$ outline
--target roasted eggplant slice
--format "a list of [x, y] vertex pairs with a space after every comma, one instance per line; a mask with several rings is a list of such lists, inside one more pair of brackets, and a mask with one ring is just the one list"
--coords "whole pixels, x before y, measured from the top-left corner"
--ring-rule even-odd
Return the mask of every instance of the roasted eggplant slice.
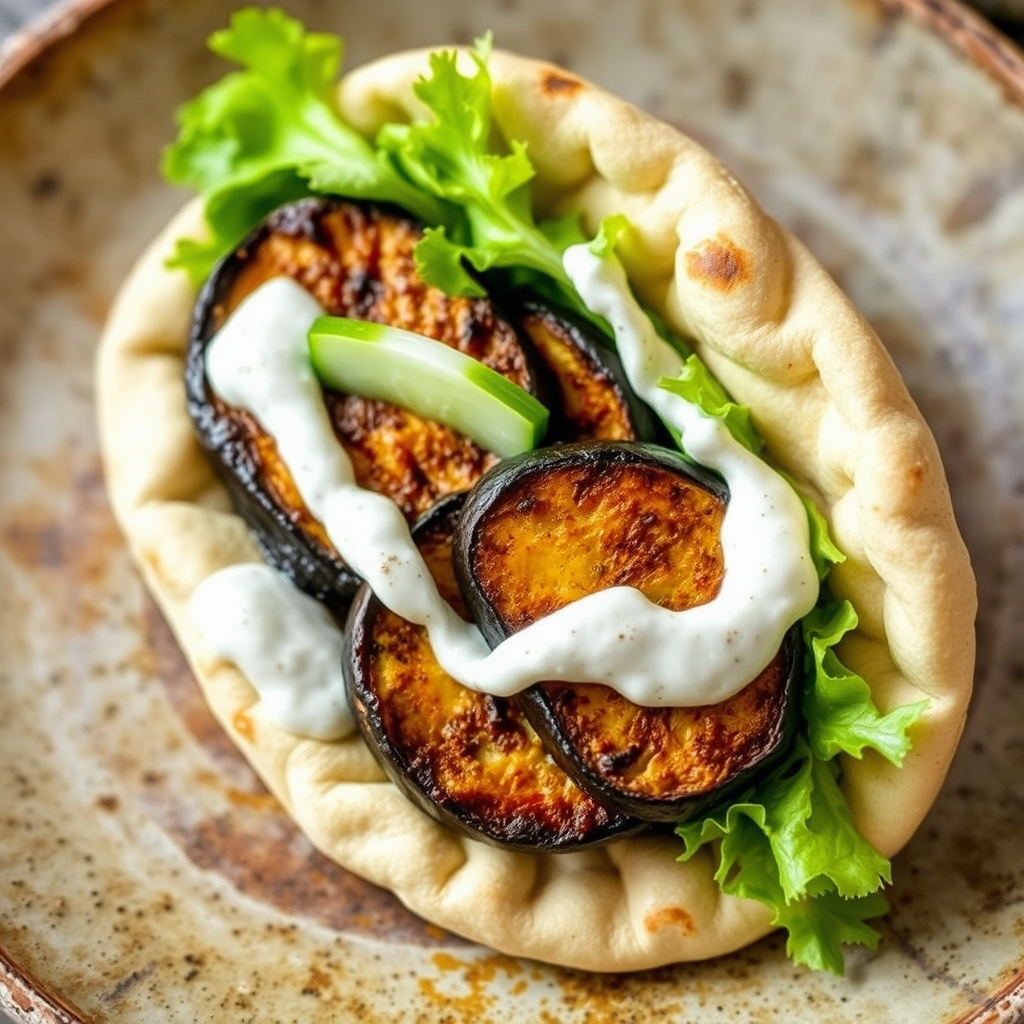
[[[424, 629], [411, 624], [385, 609], [365, 585], [358, 593], [349, 615], [344, 665], [349, 698], [363, 734], [392, 779], [418, 805], [435, 818], [474, 837], [522, 850], [558, 852], [591, 845], [639, 828], [639, 823], [605, 809], [577, 787], [548, 755], [528, 721], [508, 702], [462, 687], [437, 664]], [[413, 533], [442, 594], [461, 613], [463, 609], [451, 562], [451, 539], [462, 498], [452, 497], [441, 503], [418, 524]]]
[[631, 389], [617, 353], [596, 336], [592, 328], [564, 311], [525, 299], [511, 304], [518, 312], [518, 323], [532, 343], [553, 384], [550, 388], [552, 419], [548, 436], [551, 441], [571, 441], [593, 439], [654, 441], [659, 435], [660, 425], [653, 412]]
[[[416, 272], [412, 252], [422, 233], [415, 222], [396, 210], [348, 201], [317, 198], [300, 201], [278, 209], [220, 264], [200, 294], [195, 313], [186, 369], [187, 402], [201, 442], [213, 454], [240, 513], [248, 519], [269, 561], [290, 574], [300, 588], [334, 605], [344, 602], [359, 583], [334, 550], [322, 529], [302, 503], [289, 472], [278, 457], [275, 444], [252, 417], [226, 405], [211, 393], [206, 379], [204, 353], [209, 341], [242, 299], [271, 277], [288, 275], [307, 288], [329, 313], [391, 324], [438, 339], [474, 357], [533, 393], [536, 383], [529, 355], [514, 329], [486, 299], [451, 298], [424, 284]], [[325, 399], [338, 439], [351, 457], [359, 484], [392, 497], [412, 521], [445, 495], [468, 490], [496, 458], [454, 430], [387, 403], [325, 390]]]
[[[467, 499], [455, 539], [455, 571], [469, 609], [492, 646], [537, 619], [588, 593], [618, 585], [634, 586], [656, 603], [676, 611], [707, 602], [718, 592], [724, 570], [719, 535], [728, 495], [719, 481], [666, 450], [650, 445], [595, 442], [550, 447], [504, 462], [484, 477]], [[719, 704], [696, 708], [640, 708], [603, 685], [544, 682], [528, 689], [517, 700], [555, 758], [578, 784], [607, 807], [650, 821], [682, 821], [732, 797], [785, 754], [793, 735], [801, 664], [797, 636], [792, 631], [774, 661], [735, 697]]]

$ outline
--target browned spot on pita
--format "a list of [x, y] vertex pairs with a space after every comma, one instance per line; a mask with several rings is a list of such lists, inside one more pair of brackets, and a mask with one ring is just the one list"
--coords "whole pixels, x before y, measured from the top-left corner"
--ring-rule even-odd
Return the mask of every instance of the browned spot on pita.
[[725, 236], [720, 234], [715, 238], [704, 241], [696, 248], [686, 253], [687, 271], [691, 278], [703, 281], [717, 290], [728, 291], [744, 283], [750, 276], [750, 259], [747, 253]]
[[582, 89], [583, 83], [578, 79], [554, 70], [547, 70], [542, 77], [541, 84], [542, 91], [548, 96], [570, 96]]
[[232, 725], [235, 732], [250, 743], [255, 741], [255, 728], [252, 720], [245, 710], [237, 710], [232, 717]]
[[694, 922], [690, 913], [682, 907], [674, 906], [667, 906], [647, 915], [644, 921], [645, 929], [651, 933], [656, 933], [666, 928], [675, 928], [685, 935], [693, 934], [695, 930]]

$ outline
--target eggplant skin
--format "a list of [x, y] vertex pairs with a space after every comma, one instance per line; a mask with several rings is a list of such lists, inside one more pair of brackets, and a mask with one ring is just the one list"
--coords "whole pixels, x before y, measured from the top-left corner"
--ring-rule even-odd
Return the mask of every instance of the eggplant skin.
[[517, 324], [529, 339], [549, 377], [549, 391], [553, 396], [548, 442], [585, 440], [589, 439], [654, 441], [663, 436], [663, 429], [653, 411], [632, 391], [618, 355], [613, 348], [598, 337], [590, 326], [560, 308], [543, 305], [529, 298], [512, 299], [511, 307], [517, 311]]
[[607, 805], [648, 821], [680, 823], [732, 801], [787, 753], [796, 731], [797, 699], [803, 679], [799, 628], [789, 631], [779, 653], [757, 677], [734, 697], [717, 705], [689, 708], [640, 708], [608, 687], [550, 683], [533, 688], [524, 697], [525, 713], [540, 734], [546, 738], [559, 764], [590, 793]]
[[[536, 733], [517, 708], [508, 702], [461, 686], [436, 663], [425, 630], [389, 612], [364, 585], [355, 598], [348, 620], [344, 668], [349, 698], [363, 735], [390, 777], [411, 800], [432, 817], [468, 835], [503, 847], [534, 852], [561, 852], [591, 846], [637, 830], [642, 824], [606, 809], [575, 786], [544, 749]], [[413, 532], [443, 596], [464, 613], [452, 569], [451, 538], [462, 500], [458, 496], [444, 500], [416, 525]]]
[[[335, 608], [346, 603], [360, 582], [335, 551], [321, 526], [304, 505], [274, 443], [253, 417], [224, 403], [212, 393], [205, 375], [205, 349], [233, 309], [264, 281], [286, 275], [303, 285], [329, 313], [390, 324], [433, 337], [474, 357], [533, 393], [538, 387], [530, 355], [513, 326], [488, 299], [449, 297], [424, 283], [416, 271], [412, 253], [423, 232], [417, 223], [397, 209], [340, 199], [310, 198], [279, 208], [219, 264], [200, 293], [194, 313], [185, 371], [187, 405], [200, 441], [212, 456], [240, 514], [248, 521], [269, 562], [288, 573], [300, 588]], [[325, 389], [324, 398], [337, 437], [351, 458], [358, 484], [392, 497], [411, 522], [447, 494], [467, 491], [497, 458], [451, 428], [389, 404]]]
[[[492, 646], [541, 617], [589, 593], [617, 585], [632, 585], [658, 604], [678, 611], [707, 602], [718, 592], [724, 572], [720, 532], [728, 495], [721, 481], [666, 450], [653, 446], [611, 442], [584, 442], [540, 450], [501, 464], [485, 476], [469, 496], [455, 538], [455, 573], [468, 606]], [[516, 699], [554, 758], [579, 785], [610, 809], [652, 822], [679, 822], [705, 812], [733, 797], [786, 754], [794, 734], [802, 675], [801, 644], [795, 627], [772, 662], [736, 696], [719, 704], [696, 708], [648, 708], [635, 705], [606, 686], [542, 681]]]
[[620, 585], [636, 587], [657, 603], [676, 610], [705, 602], [718, 591], [723, 571], [719, 533], [728, 493], [720, 479], [661, 446], [623, 442], [584, 441], [539, 449], [504, 461], [483, 477], [468, 497], [455, 538], [455, 563], [458, 582], [472, 614], [491, 647], [535, 620], [593, 591]]

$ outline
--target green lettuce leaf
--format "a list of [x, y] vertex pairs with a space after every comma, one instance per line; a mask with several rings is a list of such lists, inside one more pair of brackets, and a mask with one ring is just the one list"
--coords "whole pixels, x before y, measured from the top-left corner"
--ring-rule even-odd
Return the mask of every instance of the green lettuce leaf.
[[[890, 880], [890, 865], [858, 833], [838, 781], [838, 767], [833, 758], [840, 752], [859, 758], [868, 747], [898, 765], [911, 745], [908, 732], [925, 704], [906, 705], [883, 716], [874, 705], [867, 682], [842, 664], [834, 647], [858, 622], [850, 602], [832, 600], [825, 585], [817, 606], [802, 622], [806, 669], [802, 732], [789, 759], [742, 800], [676, 829], [684, 844], [683, 860], [710, 843], [718, 844], [719, 865], [715, 876], [722, 892], [763, 902], [773, 910], [772, 923], [787, 930], [787, 954], [798, 964], [842, 974], [844, 943], [876, 947], [880, 934], [866, 922], [888, 909], [881, 887]], [[763, 447], [746, 407], [735, 404], [696, 356], [689, 356], [679, 376], [659, 383], [723, 422], [736, 440], [757, 454]], [[788, 476], [808, 514], [811, 555], [823, 584], [831, 567], [846, 558], [830, 536], [827, 521], [816, 505]]]
[[417, 268], [426, 281], [452, 294], [479, 295], [482, 287], [467, 267], [478, 273], [505, 269], [514, 272], [517, 280], [543, 278], [542, 292], [590, 321], [595, 319], [576, 294], [563, 267], [561, 256], [566, 246], [585, 239], [576, 216], [538, 224], [532, 211], [530, 185], [535, 173], [524, 144], [512, 140], [502, 152], [495, 152], [495, 131], [491, 115], [491, 79], [486, 65], [491, 42], [486, 37], [467, 55], [473, 72], [465, 75], [459, 68], [460, 56], [454, 51], [431, 53], [428, 76], [414, 83], [414, 92], [430, 113], [429, 120], [383, 126], [376, 141], [403, 173], [423, 191], [462, 209], [469, 230], [462, 236], [443, 229], [429, 231], [415, 252]]
[[882, 934], [867, 922], [888, 913], [889, 905], [884, 892], [878, 891], [861, 897], [845, 898], [830, 891], [779, 908], [773, 923], [787, 931], [786, 952], [793, 961], [815, 970], [828, 971], [838, 975], [844, 975], [843, 945], [861, 945], [873, 950], [877, 947]]
[[207, 243], [181, 243], [171, 263], [187, 270], [197, 282], [207, 276], [217, 258], [235, 246], [254, 224], [278, 205], [315, 192], [394, 202], [431, 223], [444, 223], [452, 214], [442, 203], [409, 183], [396, 170], [389, 158], [337, 117], [330, 96], [342, 58], [342, 42], [337, 36], [307, 32], [302, 24], [279, 11], [248, 8], [235, 13], [228, 28], [214, 33], [208, 43], [213, 52], [244, 67], [210, 86], [178, 111], [179, 135], [164, 153], [163, 172], [169, 182], [191, 186], [203, 195], [210, 237]]
[[603, 258], [613, 253], [620, 236], [629, 229], [629, 222], [624, 214], [615, 214], [605, 217], [601, 222], [597, 235], [588, 243], [590, 251], [596, 256]]
[[762, 442], [753, 425], [749, 408], [733, 402], [724, 388], [711, 374], [703, 363], [695, 354], [690, 354], [685, 360], [678, 376], [674, 378], [663, 377], [659, 382], [659, 387], [699, 407], [706, 415], [722, 420], [733, 438], [757, 455], [762, 450]]
[[[681, 825], [677, 831], [684, 841], [684, 859], [689, 859], [702, 845], [722, 838], [721, 860], [716, 877], [725, 886], [741, 885], [748, 890], [774, 894], [776, 880], [785, 904], [831, 890], [846, 898], [868, 895], [890, 879], [890, 865], [858, 833], [836, 779], [835, 764], [817, 759], [800, 739], [784, 766], [756, 788], [750, 798], [733, 804], [698, 821]], [[769, 842], [771, 862], [762, 854], [747, 863], [741, 856], [752, 841], [748, 825], [738, 826], [740, 818], [756, 827]], [[775, 871], [765, 870], [770, 862]]]
[[[855, 944], [876, 948], [881, 934], [867, 922], [886, 914], [889, 903], [881, 889], [855, 898], [842, 896], [833, 888], [823, 888], [822, 879], [815, 886], [814, 894], [787, 901], [780, 882], [775, 853], [771, 840], [759, 820], [764, 813], [754, 805], [733, 817], [720, 841], [719, 867], [715, 877], [720, 889], [729, 895], [758, 901], [772, 908], [771, 924], [787, 931], [786, 953], [794, 963], [816, 970], [826, 970], [838, 975], [844, 974], [844, 945]], [[680, 827], [687, 849], [680, 859], [688, 859], [713, 839], [701, 840], [699, 825]]]
[[895, 765], [900, 765], [912, 744], [908, 732], [927, 706], [927, 700], [899, 707], [883, 716], [872, 701], [869, 687], [862, 677], [852, 672], [841, 663], [834, 649], [841, 638], [857, 626], [858, 618], [849, 601], [827, 601], [818, 605], [802, 622], [805, 646], [808, 653], [810, 685], [803, 704], [809, 743], [816, 757], [826, 760], [841, 752], [860, 758], [866, 748], [873, 749]]
[[820, 581], [824, 581], [833, 565], [840, 564], [845, 561], [846, 556], [832, 540], [826, 518], [816, 504], [788, 474], [782, 473], [802, 501], [808, 517], [811, 555]]
[[833, 647], [858, 623], [850, 603], [830, 599], [825, 588], [822, 600], [802, 623], [806, 650], [807, 677], [801, 734], [788, 760], [737, 802], [696, 821], [683, 824], [676, 830], [683, 840], [685, 860], [710, 843], [718, 843], [720, 862], [715, 876], [723, 892], [761, 901], [773, 909], [773, 923], [788, 930], [787, 951], [797, 964], [843, 973], [842, 944], [855, 942], [874, 948], [879, 934], [865, 922], [887, 910], [881, 887], [892, 879], [890, 864], [859, 835], [839, 784], [838, 752], [860, 757], [869, 748], [898, 765], [910, 746], [909, 731], [928, 702], [904, 706], [884, 715], [875, 707], [866, 681], [842, 665]]
[[874, 942], [876, 934], [865, 922], [885, 911], [885, 900], [877, 890], [891, 879], [890, 865], [858, 832], [838, 784], [835, 763], [818, 760], [801, 739], [784, 766], [761, 784], [746, 799], [677, 829], [685, 848], [680, 860], [688, 860], [708, 843], [719, 843], [719, 864], [714, 877], [724, 893], [765, 902], [773, 911], [773, 923], [789, 931], [787, 950], [795, 962], [842, 973], [841, 944], [851, 941]]

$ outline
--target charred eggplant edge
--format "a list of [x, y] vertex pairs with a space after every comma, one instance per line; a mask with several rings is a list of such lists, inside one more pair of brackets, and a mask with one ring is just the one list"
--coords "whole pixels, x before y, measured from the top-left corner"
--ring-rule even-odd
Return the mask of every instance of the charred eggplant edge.
[[361, 580], [340, 557], [316, 544], [275, 502], [254, 473], [240, 473], [236, 467], [247, 467], [251, 462], [246, 443], [232, 423], [217, 415], [206, 373], [206, 351], [215, 334], [213, 321], [218, 307], [235, 280], [250, 249], [260, 245], [267, 235], [279, 229], [278, 218], [302, 216], [332, 206], [331, 199], [312, 197], [281, 206], [266, 217], [236, 247], [219, 261], [197, 295], [189, 334], [184, 373], [187, 409], [201, 444], [208, 453], [237, 510], [247, 522], [266, 560], [286, 574], [299, 588], [336, 611], [345, 609]]
[[[780, 648], [784, 662], [783, 702], [770, 752], [733, 778], [706, 793], [665, 800], [634, 794], [609, 783], [582, 758], [563, 731], [541, 681], [515, 698], [554, 759], [578, 785], [606, 807], [650, 822], [673, 823], [688, 820], [726, 803], [777, 764], [788, 752], [798, 728], [800, 699], [803, 688], [803, 646], [798, 623], [788, 631]], [[635, 442], [597, 441], [566, 444], [538, 450], [504, 461], [487, 473], [467, 496], [456, 534], [453, 550], [456, 578], [467, 605], [492, 649], [510, 634], [478, 583], [472, 568], [477, 527], [499, 495], [542, 468], [567, 465], [646, 462], [689, 477], [728, 503], [728, 487], [716, 474], [685, 459], [681, 454], [657, 445]]]
[[687, 475], [726, 503], [730, 494], [722, 479], [704, 468], [689, 462], [679, 453], [648, 442], [602, 441], [573, 442], [540, 448], [503, 461], [488, 471], [468, 494], [460, 517], [453, 548], [456, 578], [467, 605], [488, 644], [494, 648], [510, 634], [491, 606], [472, 571], [476, 532], [482, 518], [486, 515], [495, 499], [501, 492], [518, 484], [521, 479], [536, 472], [542, 463], [546, 469], [571, 461], [578, 465], [597, 465], [631, 462], [644, 462]]
[[801, 697], [803, 692], [803, 649], [801, 628], [798, 623], [787, 632], [780, 649], [783, 661], [782, 706], [766, 751], [755, 763], [746, 766], [715, 787], [704, 792], [666, 799], [633, 793], [611, 783], [583, 758], [561, 728], [559, 717], [542, 683], [531, 687], [518, 697], [523, 713], [541, 738], [552, 757], [578, 785], [606, 807], [651, 823], [674, 824], [686, 822], [729, 804], [772, 770], [788, 755], [799, 726]]
[[[657, 415], [632, 389], [620, 358], [614, 346], [578, 317], [560, 306], [544, 302], [524, 293], [514, 293], [508, 307], [515, 312], [515, 321], [520, 331], [537, 351], [537, 360], [552, 379], [548, 391], [562, 385], [558, 371], [548, 363], [526, 322], [532, 317], [554, 320], [564, 333], [563, 343], [572, 346], [583, 354], [584, 358], [604, 374], [608, 387], [632, 428], [636, 441], [657, 443], [670, 441], [666, 430]], [[563, 409], [552, 407], [549, 439], [571, 443], [575, 440], [568, 431], [565, 437], [558, 436], [559, 429], [565, 430], [566, 421]]]
[[[609, 819], [602, 827], [592, 829], [585, 838], [556, 842], [499, 836], [478, 813], [462, 810], [453, 803], [440, 803], [427, 792], [422, 781], [405, 764], [405, 760], [383, 727], [377, 694], [362, 684], [363, 666], [372, 655], [374, 620], [386, 609], [367, 584], [363, 584], [355, 595], [346, 624], [343, 669], [347, 696], [361, 734], [388, 777], [404, 795], [428, 815], [442, 824], [472, 838], [506, 849], [530, 853], [561, 853], [582, 850], [633, 834], [645, 828], [646, 824], [607, 807], [589, 795], [590, 799], [608, 813]], [[446, 517], [457, 515], [465, 500], [464, 493], [444, 498], [418, 520], [413, 529], [413, 537]]]

